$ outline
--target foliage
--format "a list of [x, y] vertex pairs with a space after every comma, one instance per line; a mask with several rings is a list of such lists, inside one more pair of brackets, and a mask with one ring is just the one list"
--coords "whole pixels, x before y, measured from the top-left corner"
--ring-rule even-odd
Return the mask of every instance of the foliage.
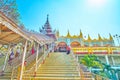
[[11, 19], [17, 23], [21, 22], [19, 21], [20, 15], [18, 11], [17, 4], [16, 5], [16, 0], [0, 0], [0, 11], [2, 12]]
[[120, 70], [116, 69], [114, 69], [110, 66], [112, 65], [108, 65], [104, 63], [103, 63], [94, 55], [85, 55], [81, 60], [80, 62], [88, 67], [99, 68], [103, 69], [101, 70], [103, 71], [91, 71], [94, 72], [94, 73], [99, 75], [102, 76], [107, 77], [113, 80], [113, 79], [116, 80], [117, 80], [116, 73], [118, 73]]
[[94, 55], [86, 55], [80, 60], [80, 64], [81, 63], [87, 66], [88, 67], [103, 68], [101, 62], [100, 64], [97, 60], [97, 57]]

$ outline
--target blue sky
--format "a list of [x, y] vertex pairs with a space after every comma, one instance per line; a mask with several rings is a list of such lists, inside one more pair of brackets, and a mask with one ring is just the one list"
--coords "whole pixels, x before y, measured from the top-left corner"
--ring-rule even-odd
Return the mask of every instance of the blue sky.
[[120, 0], [17, 0], [17, 2], [20, 14], [21, 14], [21, 20], [27, 28], [35, 30], [35, 31], [39, 31], [39, 27], [40, 27], [45, 24], [47, 14], [49, 14], [49, 20], [52, 28], [55, 29], [59, 30], [61, 35], [66, 35], [67, 32], [69, 28], [69, 30], [72, 35], [77, 34], [75, 35], [79, 34], [80, 28], [85, 36], [87, 36], [89, 33], [92, 38], [97, 38], [99, 32], [100, 35], [104, 37], [109, 37], [109, 33], [113, 34], [111, 35], [118, 34], [120, 35]]

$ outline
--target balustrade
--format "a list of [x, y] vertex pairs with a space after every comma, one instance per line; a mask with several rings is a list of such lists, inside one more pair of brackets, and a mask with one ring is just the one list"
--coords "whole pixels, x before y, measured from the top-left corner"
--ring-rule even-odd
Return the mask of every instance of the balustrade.
[[120, 52], [120, 47], [80, 47], [78, 48], [72, 48], [73, 53], [76, 54], [119, 54]]

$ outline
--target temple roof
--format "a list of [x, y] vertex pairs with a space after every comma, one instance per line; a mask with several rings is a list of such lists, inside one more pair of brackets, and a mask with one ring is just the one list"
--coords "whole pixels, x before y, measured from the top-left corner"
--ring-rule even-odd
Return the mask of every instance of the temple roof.
[[47, 18], [45, 23], [43, 27], [42, 26], [42, 30], [41, 28], [40, 31], [41, 33], [46, 35], [54, 39], [55, 41], [56, 39], [55, 30], [53, 31], [49, 22], [49, 15], [47, 15]]

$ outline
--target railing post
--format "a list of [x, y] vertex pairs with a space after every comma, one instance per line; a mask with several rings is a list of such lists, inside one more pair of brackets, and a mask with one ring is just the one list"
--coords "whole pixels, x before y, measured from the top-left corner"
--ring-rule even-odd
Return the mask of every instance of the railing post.
[[45, 49], [45, 43], [43, 46], [43, 56], [44, 54], [43, 59], [43, 65], [45, 61], [45, 52], [46, 54]]
[[36, 63], [35, 72], [36, 74], [37, 69], [38, 59], [39, 47], [39, 43], [37, 46], [37, 50], [36, 59]]
[[6, 55], [3, 67], [2, 71], [4, 72], [7, 62], [9, 53], [10, 53], [10, 47], [11, 45], [8, 46], [8, 51]]
[[24, 67], [25, 57], [27, 49], [27, 41], [26, 39], [24, 50], [22, 61], [21, 71], [20, 76], [20, 80], [22, 80], [23, 71]]

